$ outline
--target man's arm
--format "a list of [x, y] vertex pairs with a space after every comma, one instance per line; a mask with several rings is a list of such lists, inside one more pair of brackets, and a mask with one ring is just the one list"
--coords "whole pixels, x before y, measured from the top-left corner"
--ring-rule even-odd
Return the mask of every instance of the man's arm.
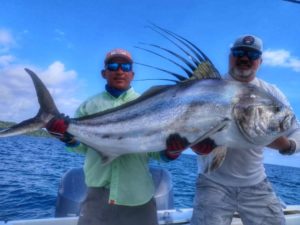
[[296, 150], [296, 145], [295, 141], [287, 138], [288, 137], [282, 136], [274, 140], [270, 145], [269, 143], [268, 147], [279, 150], [279, 153], [285, 155], [292, 155]]

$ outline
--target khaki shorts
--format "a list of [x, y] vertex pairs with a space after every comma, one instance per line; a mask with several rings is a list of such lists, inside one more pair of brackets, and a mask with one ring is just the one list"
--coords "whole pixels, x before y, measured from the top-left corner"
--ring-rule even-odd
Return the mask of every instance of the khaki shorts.
[[108, 204], [109, 189], [104, 188], [88, 188], [87, 196], [81, 206], [81, 210], [79, 218], [78, 225], [142, 225], [158, 225], [157, 218], [156, 204], [153, 198], [147, 203], [143, 205], [139, 206], [132, 206], [112, 205]]
[[227, 187], [216, 183], [208, 179], [201, 174], [198, 178], [196, 186], [196, 192], [194, 202], [194, 210], [192, 218], [192, 225], [230, 225], [235, 211], [238, 212], [244, 225], [285, 225], [285, 219], [281, 205], [270, 184], [266, 179], [256, 185], [244, 187]]

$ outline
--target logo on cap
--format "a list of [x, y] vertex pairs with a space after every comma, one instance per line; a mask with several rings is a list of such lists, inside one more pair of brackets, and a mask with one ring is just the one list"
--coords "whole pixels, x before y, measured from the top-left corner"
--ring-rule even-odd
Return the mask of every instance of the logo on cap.
[[244, 37], [242, 42], [244, 43], [242, 44], [249, 45], [253, 45], [255, 40], [254, 37], [250, 36], [245, 36], [247, 37]]

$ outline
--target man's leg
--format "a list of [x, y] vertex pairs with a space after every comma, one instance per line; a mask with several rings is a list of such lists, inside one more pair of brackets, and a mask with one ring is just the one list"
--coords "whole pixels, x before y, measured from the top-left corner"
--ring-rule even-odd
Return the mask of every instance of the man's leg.
[[230, 225], [232, 220], [233, 215], [236, 210], [236, 205], [235, 200], [236, 196], [235, 188], [231, 187], [226, 187], [216, 183], [206, 178], [202, 175], [199, 175], [196, 185], [196, 192], [194, 202], [194, 209], [191, 224], [194, 225]]
[[256, 185], [248, 187], [244, 187], [240, 188], [240, 191], [238, 201], [238, 211], [244, 224], [245, 225], [285, 225], [285, 220], [283, 212], [281, 205], [272, 188], [270, 183], [265, 179], [265, 180]]
[[78, 223], [77, 225], [96, 225], [103, 224], [110, 225], [111, 223], [110, 218], [114, 217], [116, 216], [112, 215], [113, 211], [109, 210], [108, 200], [109, 190], [108, 190], [104, 188], [88, 188], [87, 193], [87, 195], [85, 199], [82, 203]]
[[153, 197], [150, 201], [143, 205], [139, 206], [115, 206], [118, 211], [118, 225], [158, 225], [156, 203], [154, 198]]
[[88, 188], [87, 196], [83, 203], [82, 203], [80, 216], [79, 218], [78, 225], [129, 225], [158, 225], [157, 216], [156, 203], [154, 198], [145, 204], [140, 206], [130, 206], [112, 205], [108, 204], [109, 190], [104, 188]]

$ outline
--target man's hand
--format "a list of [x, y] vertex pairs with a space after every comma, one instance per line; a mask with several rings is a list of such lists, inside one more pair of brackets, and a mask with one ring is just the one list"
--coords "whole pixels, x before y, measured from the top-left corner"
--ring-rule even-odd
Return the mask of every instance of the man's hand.
[[209, 138], [207, 138], [198, 143], [192, 146], [191, 147], [192, 150], [197, 154], [202, 155], [206, 155], [210, 153], [216, 146], [215, 142], [211, 139]]
[[71, 146], [76, 145], [78, 144], [76, 140], [74, 139], [73, 135], [69, 134], [67, 131], [69, 124], [69, 118], [68, 116], [64, 116], [64, 114], [61, 114], [59, 117], [55, 117], [49, 121], [47, 125], [46, 124], [46, 128], [49, 133], [68, 145]]
[[177, 158], [178, 158], [182, 151], [186, 149], [188, 147], [189, 143], [187, 139], [183, 137], [176, 133], [177, 134], [172, 134], [167, 138], [166, 143], [167, 147], [165, 151], [165, 155], [170, 159], [173, 160]]
[[58, 138], [59, 138], [63, 137], [66, 132], [67, 129], [69, 124], [68, 119], [68, 118], [63, 116], [61, 117], [55, 117], [50, 120], [46, 126], [47, 131], [54, 136]]
[[288, 137], [282, 136], [276, 139], [271, 143], [267, 146], [274, 149], [278, 149], [280, 154], [285, 155], [293, 155], [291, 154], [295, 153], [296, 148], [296, 144], [293, 140], [286, 138]]

